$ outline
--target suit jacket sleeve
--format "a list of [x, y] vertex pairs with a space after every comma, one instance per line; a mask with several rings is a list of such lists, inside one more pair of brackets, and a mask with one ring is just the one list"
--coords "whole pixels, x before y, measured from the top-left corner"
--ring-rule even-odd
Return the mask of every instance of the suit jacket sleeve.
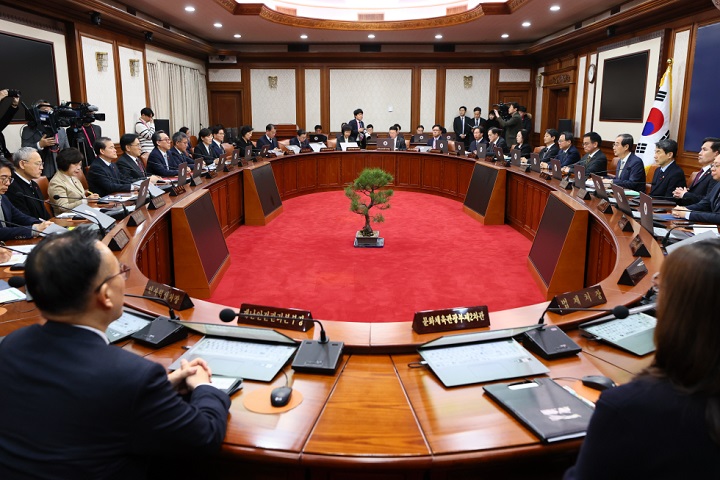
[[38, 143], [42, 137], [42, 134], [37, 130], [26, 125], [22, 128], [21, 135], [21, 147], [30, 147], [38, 149]]
[[6, 221], [21, 225], [27, 225], [24, 227], [20, 227], [8, 225], [4, 225], [0, 227], [0, 240], [25, 239], [32, 237], [32, 230], [30, 226], [39, 222], [39, 220], [24, 214], [12, 205], [10, 201], [2, 196], [0, 199], [0, 208], [2, 208]]
[[135, 453], [145, 455], [151, 452], [166, 453], [175, 453], [179, 451], [193, 451], [201, 453], [210, 453], [219, 450], [225, 436], [230, 399], [227, 394], [209, 385], [197, 387], [192, 393], [188, 403], [173, 392], [163, 367], [158, 364], [151, 364], [138, 375], [139, 379], [136, 405], [138, 409], [133, 419], [133, 427], [134, 437], [130, 443]]
[[600, 175], [604, 175], [607, 170], [607, 158], [602, 152], [598, 152], [592, 159], [589, 163], [586, 168], [586, 175], [593, 173]]
[[115, 192], [127, 192], [131, 190], [131, 184], [118, 182], [112, 178], [109, 168], [100, 160], [93, 163], [88, 171], [87, 179], [90, 190], [96, 192], [101, 196], [105, 196]]
[[678, 204], [686, 206], [694, 204], [700, 202], [705, 196], [708, 193], [714, 188], [717, 182], [710, 177], [702, 180], [699, 186], [692, 191], [686, 192], [680, 200]]
[[[148, 156], [147, 168], [147, 172], [150, 174], [158, 175], [162, 177], [172, 177], [177, 176], [177, 171], [173, 171], [166, 167], [161, 153], [155, 148]], [[170, 164], [169, 160], [167, 164]]]
[[116, 161], [116, 165], [121, 176], [123, 180], [127, 181], [131, 183], [136, 180], [144, 178], [138, 167], [132, 165], [133, 161], [127, 155], [123, 155]]
[[[82, 203], [82, 199], [75, 199], [80, 195], [79, 192], [70, 189], [63, 179], [63, 174], [57, 173], [50, 181], [48, 187], [48, 196], [57, 206], [68, 208], [74, 208]], [[55, 208], [54, 209], [56, 216], [64, 211], [62, 208]], [[54, 200], [54, 195], [58, 195], [60, 198]], [[63, 198], [65, 197], [73, 197], [71, 198]]]
[[12, 120], [12, 119], [17, 112], [19, 107], [14, 107], [11, 105], [6, 111], [0, 120], [0, 132], [6, 128]]
[[644, 165], [642, 161], [639, 157], [633, 157], [631, 156], [625, 166], [621, 176], [626, 177], [622, 179], [615, 179], [614, 183], [619, 186], [641, 192], [645, 191], [646, 178]]
[[523, 144], [521, 148], [521, 156], [527, 158], [529, 157], [533, 150], [531, 145], [529, 144]]

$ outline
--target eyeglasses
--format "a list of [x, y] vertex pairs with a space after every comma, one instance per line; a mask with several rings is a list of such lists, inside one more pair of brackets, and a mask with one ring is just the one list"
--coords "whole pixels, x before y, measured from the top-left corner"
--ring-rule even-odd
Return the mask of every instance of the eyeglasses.
[[[720, 164], [712, 163], [710, 166], [711, 169], [716, 169], [720, 168]], [[1, 180], [3, 178], [1, 177], [0, 177]], [[12, 178], [11, 179], [12, 181]]]
[[24, 160], [25, 163], [31, 166], [39, 167], [43, 166], [43, 162], [32, 162], [26, 161]]
[[0, 181], [3, 184], [9, 185], [13, 183], [14, 179], [14, 177], [10, 176], [0, 176]]
[[103, 285], [112, 279], [117, 276], [122, 276], [125, 281], [129, 278], [129, 274], [131, 270], [127, 265], [120, 263], [119, 265], [120, 271], [117, 273], [109, 276], [102, 281], [95, 290], [95, 293], [99, 292], [99, 291]]

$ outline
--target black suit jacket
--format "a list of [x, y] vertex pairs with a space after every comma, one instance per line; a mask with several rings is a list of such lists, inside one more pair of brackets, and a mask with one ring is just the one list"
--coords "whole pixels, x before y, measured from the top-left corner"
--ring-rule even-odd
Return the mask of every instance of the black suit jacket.
[[271, 139], [268, 139], [267, 135], [264, 135], [258, 139], [256, 144], [257, 144], [258, 151], [259, 150], [261, 150], [263, 146], [267, 145], [271, 146], [268, 148], [271, 150], [278, 148], [278, 142], [275, 136]]
[[[472, 133], [472, 125], [475, 121], [465, 115], [464, 120], [464, 129], [463, 126], [463, 117], [459, 116], [454, 118], [453, 123], [453, 129], [456, 135], [456, 140], [461, 141], [461, 140], [465, 143], [466, 147], [469, 146], [473, 138]], [[466, 135], [464, 139], [460, 138], [461, 133]]]
[[[147, 175], [144, 169], [142, 169], [135, 160], [127, 154], [124, 154], [116, 160], [115, 164], [123, 180], [131, 183], [137, 180], [145, 179]], [[143, 159], [138, 159], [141, 164]]]
[[[487, 132], [486, 128], [487, 122], [485, 118], [481, 117], [479, 119], [479, 126], [482, 127], [484, 132]], [[470, 117], [471, 127], [471, 132], [476, 126], [474, 117]]]
[[677, 164], [674, 160], [666, 169], [664, 173], [659, 166], [655, 171], [654, 177], [653, 177], [651, 190], [649, 195], [652, 197], [666, 197], [671, 199], [673, 195], [673, 191], [678, 187], [686, 187], [686, 182], [684, 172]]
[[337, 137], [336, 146], [336, 150], [338, 151], [342, 150], [341, 145], [341, 143], [354, 142], [358, 143], [358, 146], [360, 146], [355, 137], [351, 135], [352, 136], [348, 137], [347, 142], [345, 140], [344, 135], [338, 135]]
[[167, 166], [160, 150], [156, 147], [149, 153], [147, 164], [147, 170], [149, 175], [157, 175], [163, 177], [174, 177], [178, 175], [177, 164], [174, 163], [173, 158], [170, 154], [170, 151], [167, 152]]
[[[6, 196], [17, 209], [29, 216], [48, 220], [51, 216], [45, 206], [43, 194], [36, 182], [32, 181], [29, 184], [15, 172], [13, 172], [14, 181], [9, 187], [7, 191]], [[33, 198], [27, 198], [28, 196]]]
[[[509, 152], [509, 148], [506, 142], [502, 137], [498, 137], [498, 139], [496, 143], [495, 142], [495, 147], [498, 148], [502, 149], [503, 153], [507, 153]], [[490, 153], [489, 148], [488, 149], [487, 155], [489, 156], [494, 155], [494, 153]], [[487, 146], [491, 145], [489, 142]]]
[[540, 161], [544, 162], [549, 163], [551, 159], [557, 158], [560, 151], [559, 147], [557, 143], [553, 143], [549, 148], [546, 145], [539, 153], [539, 157]]
[[107, 345], [97, 333], [62, 323], [48, 322], [44, 325], [34, 325], [12, 332], [0, 345], [0, 405], [4, 405], [0, 412], [0, 478], [16, 478], [21, 471], [29, 478], [146, 478], [149, 459], [170, 454], [181, 459], [218, 450], [224, 438], [230, 401], [227, 395], [211, 386], [198, 386], [186, 402], [173, 390], [161, 365], [114, 346]]
[[[688, 190], [678, 202], [679, 205], [683, 205], [685, 206], [694, 204], [700, 202], [705, 196], [717, 183], [712, 177], [710, 168], [707, 173], [700, 178], [697, 183], [690, 186]], [[703, 174], [701, 170], [698, 174], [699, 175]]]
[[14, 108], [11, 104], [6, 111], [0, 119], [0, 154], [4, 155], [8, 159], [10, 159], [10, 153], [7, 149], [5, 139], [2, 131], [7, 127], [18, 110], [19, 106]]
[[0, 241], [19, 239], [25, 239], [32, 238], [32, 230], [30, 227], [34, 224], [40, 223], [39, 219], [26, 215], [15, 207], [4, 195], [0, 195], [0, 206], [6, 221], [21, 226], [17, 226], [0, 223]]
[[581, 165], [585, 167], [586, 171], [586, 176], [588, 176], [592, 173], [599, 175], [605, 175], [607, 172], [607, 159], [604, 153], [598, 149], [591, 158], [589, 154], [584, 155], [577, 164], [570, 165], [570, 171], [574, 172], [575, 165]]
[[292, 145], [297, 146], [301, 148], [309, 148], [309, 142], [307, 139], [301, 143], [298, 139], [297, 137], [294, 137], [290, 139], [289, 144]]
[[405, 140], [399, 136], [395, 138], [395, 143], [394, 150], [397, 150], [402, 151], [407, 150], [407, 146]]
[[88, 171], [87, 178], [89, 190], [102, 196], [105, 196], [115, 192], [127, 192], [131, 190], [131, 183], [121, 177], [120, 172], [114, 164], [111, 166], [106, 165], [102, 158], [97, 161], [93, 162]]
[[[631, 153], [624, 166], [620, 175], [616, 175], [613, 183], [624, 188], [633, 190], [645, 193], [646, 181], [645, 167], [642, 159], [633, 153]], [[618, 161], [618, 170], [621, 164]]]
[[182, 163], [187, 163], [188, 167], [192, 169], [195, 163], [191, 156], [184, 154], [178, 150], [173, 147], [168, 152], [170, 162], [178, 167]]
[[689, 205], [687, 207], [691, 212], [689, 218], [690, 221], [720, 224], [720, 183], [716, 183], [715, 185], [701, 201], [695, 204]]
[[[522, 144], [519, 149], [521, 153], [521, 156], [528, 159], [533, 150], [532, 146], [529, 144]], [[516, 149], [518, 148], [516, 145]]]
[[486, 137], [482, 137], [479, 142], [473, 139], [468, 149], [469, 152], [474, 153], [477, 151], [478, 144], [483, 145], [487, 148], [487, 144], [488, 144]]
[[561, 167], [570, 166], [580, 161], [580, 154], [575, 146], [571, 145], [566, 151], [559, 150], [556, 158], [560, 160], [561, 164]]
[[[208, 147], [204, 143], [200, 142], [194, 149], [194, 154], [197, 158], [202, 157], [203, 161], [208, 165], [214, 163], [214, 160], [220, 157], [214, 149]], [[241, 138], [238, 142], [242, 142]], [[244, 151], [244, 147], [240, 150]]]

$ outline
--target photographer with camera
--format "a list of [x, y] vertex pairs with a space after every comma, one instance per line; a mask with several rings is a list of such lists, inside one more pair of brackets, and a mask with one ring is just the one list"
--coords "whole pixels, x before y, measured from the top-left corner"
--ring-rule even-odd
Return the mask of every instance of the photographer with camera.
[[69, 144], [73, 147], [77, 148], [84, 155], [84, 166], [89, 167], [96, 158], [93, 146], [95, 141], [102, 136], [102, 131], [100, 126], [94, 123], [94, 111], [90, 111], [82, 118], [82, 125], [68, 127], [66, 131]]
[[[522, 119], [518, 110], [519, 105], [516, 101], [508, 104], [499, 103], [494, 110], [498, 122], [504, 129], [504, 137], [507, 142], [513, 142], [516, 138], [517, 134], [522, 128]], [[498, 109], [503, 110], [501, 115]]]
[[6, 111], [0, 119], [0, 155], [1, 155], [9, 159], [11, 155], [9, 151], [7, 150], [4, 136], [2, 132], [10, 123], [18, 110], [20, 102], [20, 90], [4, 89], [0, 91], [0, 103], [8, 96], [12, 99]]
[[57, 170], [56, 159], [57, 154], [60, 150], [70, 147], [65, 130], [58, 126], [52, 105], [45, 100], [40, 99], [35, 102], [28, 112], [26, 108], [26, 115], [28, 122], [21, 130], [21, 147], [32, 147], [38, 150], [41, 156], [44, 166], [43, 171], [48, 179], [52, 178]]

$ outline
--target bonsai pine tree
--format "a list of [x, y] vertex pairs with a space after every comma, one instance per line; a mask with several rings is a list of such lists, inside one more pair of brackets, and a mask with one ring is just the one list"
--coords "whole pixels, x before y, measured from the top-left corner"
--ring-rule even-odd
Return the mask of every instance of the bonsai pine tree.
[[379, 190], [394, 180], [391, 175], [379, 168], [372, 168], [363, 170], [353, 183], [345, 188], [345, 195], [351, 200], [350, 211], [365, 217], [365, 224], [361, 232], [363, 236], [373, 236], [373, 230], [370, 224], [371, 220], [376, 223], [380, 223], [384, 221], [383, 213], [378, 213], [371, 217], [370, 210], [375, 207], [379, 210], [385, 210], [390, 208], [389, 199], [393, 194], [393, 190]]

